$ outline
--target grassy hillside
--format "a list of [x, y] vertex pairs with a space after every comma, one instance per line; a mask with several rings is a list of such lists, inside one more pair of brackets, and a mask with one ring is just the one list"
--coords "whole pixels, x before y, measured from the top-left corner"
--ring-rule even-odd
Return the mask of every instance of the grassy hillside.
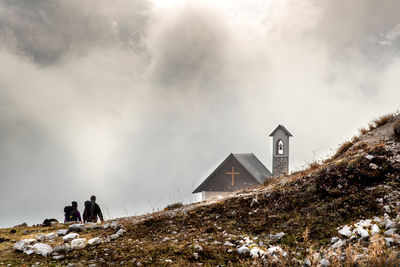
[[[378, 266], [399, 265], [400, 219], [399, 215], [400, 203], [400, 142], [396, 136], [400, 123], [400, 116], [388, 115], [373, 122], [368, 129], [360, 129], [360, 135], [342, 145], [333, 157], [321, 163], [314, 163], [306, 170], [275, 179], [264, 186], [236, 193], [225, 199], [188, 205], [175, 209], [139, 216], [119, 219], [119, 228], [86, 229], [78, 234], [86, 239], [102, 237], [102, 243], [81, 249], [61, 252], [44, 257], [35, 253], [30, 255], [14, 251], [13, 246], [19, 239], [36, 238], [37, 234], [54, 232], [60, 229], [68, 229], [68, 225], [61, 224], [54, 227], [25, 227], [15, 228], [16, 234], [10, 234], [10, 229], [0, 229], [0, 238], [10, 239], [0, 243], [0, 265], [30, 265], [38, 263], [57, 266], [88, 265], [104, 266], [115, 265], [146, 265], [209, 266], [223, 265], [228, 266], [259, 265], [313, 265]], [[51, 241], [45, 242], [53, 247], [64, 244], [61, 236]], [[113, 241], [109, 238], [121, 227], [127, 231]], [[344, 226], [352, 230], [347, 236], [338, 232], [346, 233]]]

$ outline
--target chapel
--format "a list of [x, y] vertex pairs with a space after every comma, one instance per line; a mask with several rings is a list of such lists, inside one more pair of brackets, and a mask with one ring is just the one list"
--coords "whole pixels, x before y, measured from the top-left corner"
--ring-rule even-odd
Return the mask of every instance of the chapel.
[[289, 173], [289, 138], [293, 135], [282, 125], [278, 125], [269, 136], [272, 137], [273, 146], [272, 153], [272, 172], [252, 153], [231, 153], [192, 193], [202, 193], [202, 200], [206, 200], [216, 198], [220, 198], [235, 191], [257, 186], [263, 184], [266, 179], [270, 179], [274, 177], [278, 177]]

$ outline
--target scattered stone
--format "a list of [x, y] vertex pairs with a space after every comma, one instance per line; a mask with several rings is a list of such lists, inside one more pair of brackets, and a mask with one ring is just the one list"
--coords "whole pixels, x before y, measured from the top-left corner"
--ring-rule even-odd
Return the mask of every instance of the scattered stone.
[[13, 249], [14, 247], [14, 250], [20, 251], [24, 251], [27, 247], [27, 246], [36, 241], [36, 239], [22, 239], [15, 243]]
[[49, 256], [52, 252], [53, 254], [53, 248], [47, 244], [41, 243], [36, 243], [38, 244], [34, 244], [32, 248], [36, 254], [41, 255], [45, 257]]
[[65, 245], [60, 245], [55, 247], [54, 248], [54, 252], [57, 253], [64, 253], [68, 251]]
[[114, 240], [118, 238], [120, 236], [117, 234], [113, 234], [109, 236], [109, 238], [110, 240]]
[[121, 236], [125, 233], [127, 232], [123, 229], [119, 229], [116, 234], [119, 236]]
[[322, 267], [326, 267], [330, 265], [330, 262], [328, 260], [324, 259], [323, 258], [320, 262], [320, 264]]
[[371, 160], [375, 157], [372, 155], [368, 155], [364, 157], [367, 158], [365, 159]]
[[311, 266], [312, 264], [310, 260], [311, 259], [305, 258], [304, 261], [303, 261], [306, 266]]
[[270, 235], [269, 237], [271, 240], [278, 241], [284, 236], [285, 236], [285, 233], [283, 232], [279, 232], [281, 233], [278, 233], [274, 235]]
[[224, 244], [224, 246], [227, 246], [234, 247], [235, 245], [229, 241], [226, 241]]
[[345, 225], [342, 229], [338, 231], [339, 233], [340, 234], [347, 237], [350, 237], [352, 234], [351, 228], [349, 226]]
[[363, 228], [360, 226], [356, 228], [353, 232], [361, 236], [361, 238], [363, 238], [364, 239], [369, 237], [369, 235], [368, 231]]
[[371, 169], [375, 169], [374, 170], [379, 168], [379, 166], [373, 163], [370, 163], [369, 166]]
[[46, 241], [54, 240], [57, 236], [56, 233], [50, 233], [48, 234], [47, 234], [44, 236]]
[[250, 250], [247, 246], [243, 245], [242, 247], [238, 248], [238, 253], [241, 254], [249, 254], [250, 252]]
[[84, 238], [78, 238], [71, 241], [71, 248], [74, 250], [78, 249], [82, 249], [86, 247], [87, 243], [86, 239]]
[[69, 230], [67, 229], [61, 229], [57, 231], [57, 236], [64, 236], [68, 234]]
[[380, 229], [377, 224], [373, 224], [371, 227], [371, 235], [375, 235], [379, 233], [380, 233]]
[[332, 237], [331, 239], [331, 243], [336, 243], [339, 239], [339, 237]]
[[65, 258], [65, 256], [63, 255], [58, 255], [51, 257], [55, 260], [61, 260]]
[[110, 226], [115, 229], [116, 227], [119, 223], [119, 221], [113, 221]]
[[213, 244], [218, 245], [220, 245], [222, 243], [218, 241], [214, 241]]
[[197, 244], [195, 244], [194, 246], [194, 250], [195, 249], [199, 251], [202, 251], [203, 249], [203, 247], [201, 245]]
[[85, 225], [83, 224], [73, 224], [69, 226], [69, 230], [73, 232], [80, 232], [84, 231], [85, 227]]
[[395, 229], [393, 228], [390, 229], [384, 232], [386, 233], [383, 233], [387, 236], [391, 236], [395, 233]]
[[384, 238], [386, 243], [387, 248], [388, 247], [391, 247], [394, 242], [394, 239], [392, 238]]
[[103, 229], [107, 229], [111, 227], [111, 224], [109, 223], [107, 223], [103, 225]]
[[94, 238], [88, 240], [88, 244], [92, 246], [102, 243], [102, 239], [98, 237]]
[[346, 243], [347, 242], [340, 239], [337, 241], [337, 242], [332, 245], [332, 249], [335, 250], [345, 245]]
[[63, 237], [63, 239], [64, 243], [68, 242], [79, 237], [79, 234], [75, 233], [70, 233], [68, 234]]
[[45, 239], [45, 235], [43, 234], [38, 234], [40, 235], [36, 235], [36, 240], [39, 241], [44, 241]]
[[265, 253], [265, 251], [260, 249], [261, 248], [255, 247], [251, 249], [250, 252], [250, 253], [253, 258], [257, 258], [262, 257]]

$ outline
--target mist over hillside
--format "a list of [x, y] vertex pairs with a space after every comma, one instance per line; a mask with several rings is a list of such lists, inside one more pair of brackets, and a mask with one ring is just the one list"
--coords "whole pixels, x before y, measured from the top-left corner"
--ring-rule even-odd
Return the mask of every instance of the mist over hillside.
[[94, 193], [107, 216], [112, 218], [157, 210], [177, 201], [191, 202], [193, 189], [231, 152], [253, 152], [267, 167], [271, 166], [271, 147], [268, 135], [278, 124], [284, 124], [294, 135], [291, 145], [290, 170], [295, 171], [312, 161], [333, 153], [340, 143], [357, 132], [357, 127], [365, 125], [378, 114], [384, 114], [398, 109], [399, 89], [399, 6], [396, 1], [357, 0], [349, 3], [310, 0], [260, 1], [256, 0], [214, 1], [177, 1], [121, 0], [110, 2], [87, 1], [3, 0], [0, 4], [0, 182], [0, 226], [5, 227], [25, 222], [35, 224], [52, 217], [61, 218], [63, 207], [76, 199], [80, 207]]

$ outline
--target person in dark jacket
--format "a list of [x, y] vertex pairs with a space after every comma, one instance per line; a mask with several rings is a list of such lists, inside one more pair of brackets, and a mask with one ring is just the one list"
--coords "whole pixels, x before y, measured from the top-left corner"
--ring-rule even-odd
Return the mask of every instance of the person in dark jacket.
[[72, 201], [72, 206], [69, 206], [65, 207], [64, 211], [65, 213], [65, 221], [63, 222], [68, 222], [77, 221], [82, 222], [82, 221], [80, 213], [77, 208], [78, 208], [78, 205], [76, 201]]
[[92, 195], [91, 197], [91, 201], [86, 201], [85, 203], [85, 207], [83, 215], [83, 218], [84, 222], [97, 222], [99, 217], [101, 222], [103, 222], [103, 215], [99, 206], [96, 202], [96, 196]]

